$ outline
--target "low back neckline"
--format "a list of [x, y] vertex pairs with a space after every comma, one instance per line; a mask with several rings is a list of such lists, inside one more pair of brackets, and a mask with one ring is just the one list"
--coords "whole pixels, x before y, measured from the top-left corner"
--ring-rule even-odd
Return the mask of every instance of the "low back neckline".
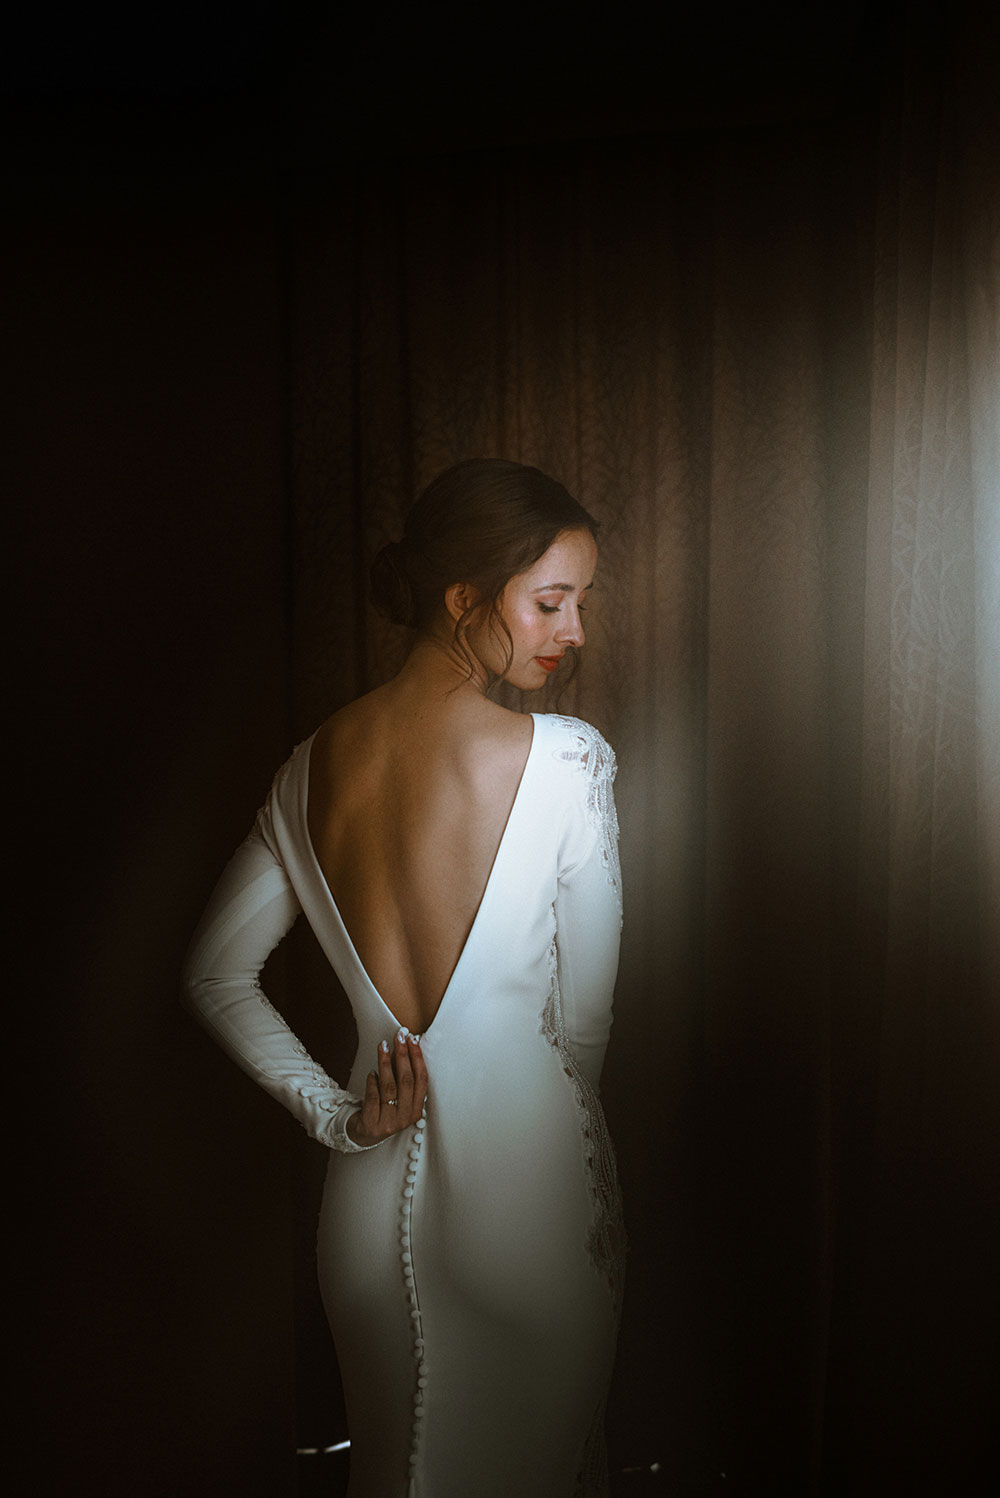
[[[480, 926], [483, 913], [495, 883], [498, 869], [534, 758], [539, 737], [537, 713], [530, 713], [532, 735], [521, 771], [493, 857], [485, 885], [466, 937], [430, 1020], [421, 1032], [424, 1037], [431, 1031], [446, 1004]], [[396, 1031], [407, 1031], [408, 1027], [401, 1024], [372, 980], [362, 960], [344, 920], [318, 857], [308, 826], [311, 753], [318, 729], [302, 745], [304, 763], [302, 768], [300, 806], [302, 840], [320, 880], [323, 891], [343, 936], [352, 960], [370, 992], [381, 1006]]]

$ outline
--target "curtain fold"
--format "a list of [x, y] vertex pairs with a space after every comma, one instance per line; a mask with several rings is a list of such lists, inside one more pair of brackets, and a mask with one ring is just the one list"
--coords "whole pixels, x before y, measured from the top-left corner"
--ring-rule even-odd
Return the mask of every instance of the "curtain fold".
[[996, 131], [982, 34], [969, 22], [943, 51], [916, 27], [876, 103], [828, 120], [337, 166], [298, 181], [294, 206], [295, 655], [298, 733], [397, 667], [406, 643], [367, 608], [363, 559], [394, 534], [414, 493], [446, 463], [489, 453], [533, 463], [561, 478], [602, 523], [600, 578], [580, 669], [567, 690], [512, 704], [579, 713], [602, 728], [617, 748], [627, 919], [616, 1025], [604, 1092], [621, 1159], [633, 1249], [610, 1433], [619, 1465], [657, 1461], [682, 1490], [768, 1495], [971, 1492], [987, 1450], [991, 1212], [995, 1164], [1000, 701]]
[[864, 707], [857, 927], [860, 972], [852, 986], [878, 1019], [860, 1019], [851, 1048], [853, 1149], [843, 1175], [851, 1184], [851, 1214], [840, 1231], [843, 1261], [834, 1326], [842, 1343], [836, 1417], [828, 1434], [829, 1466], [852, 1492], [876, 1492], [892, 1471], [920, 1490], [975, 1491], [982, 1474], [991, 1416], [985, 1377], [997, 1321], [989, 1264], [996, 1251], [998, 998], [996, 849], [1000, 842], [993, 720], [1000, 686], [996, 631], [1000, 478], [995, 459], [1000, 392], [997, 334], [998, 248], [996, 107], [977, 52], [986, 36], [960, 28], [945, 68], [930, 35], [915, 27], [883, 118], [873, 243], [871, 411], [865, 604]]

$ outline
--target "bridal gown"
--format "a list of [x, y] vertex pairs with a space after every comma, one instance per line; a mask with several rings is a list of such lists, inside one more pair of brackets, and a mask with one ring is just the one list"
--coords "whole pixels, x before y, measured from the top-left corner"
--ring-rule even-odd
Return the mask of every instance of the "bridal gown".
[[[227, 865], [194, 938], [184, 970], [187, 1001], [235, 1060], [331, 1149], [318, 1230], [318, 1274], [342, 1373], [351, 1442], [350, 1498], [589, 1498], [606, 1493], [602, 1418], [621, 1296], [624, 1240], [614, 1160], [596, 1091], [610, 1025], [622, 919], [612, 752], [597, 730], [578, 719], [534, 713], [532, 744], [475, 920], [422, 1046], [430, 1079], [424, 1116], [411, 1128], [367, 1149], [352, 1144], [344, 1125], [358, 1105], [377, 1046], [400, 1028], [366, 973], [319, 868], [307, 830], [310, 738], [280, 768], [251, 834]], [[263, 962], [303, 911], [351, 1002], [360, 1044], [346, 1090], [325, 1075], [267, 1000], [258, 981]]]

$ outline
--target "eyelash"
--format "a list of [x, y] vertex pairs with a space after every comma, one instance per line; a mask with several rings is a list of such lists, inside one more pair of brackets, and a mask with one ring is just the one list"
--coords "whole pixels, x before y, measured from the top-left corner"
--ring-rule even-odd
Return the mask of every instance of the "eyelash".
[[[540, 602], [538, 605], [540, 611], [546, 614], [551, 614], [560, 611], [560, 606], [550, 606]], [[577, 607], [579, 613], [585, 612], [589, 605], [579, 604]]]

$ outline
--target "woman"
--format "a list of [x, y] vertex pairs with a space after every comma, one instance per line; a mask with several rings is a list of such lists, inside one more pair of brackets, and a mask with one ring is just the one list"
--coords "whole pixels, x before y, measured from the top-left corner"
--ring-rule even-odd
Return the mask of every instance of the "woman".
[[[621, 920], [612, 753], [598, 732], [578, 719], [507, 711], [485, 695], [494, 678], [534, 691], [584, 639], [582, 619], [597, 557], [594, 520], [554, 480], [518, 463], [476, 459], [447, 470], [428, 487], [408, 516], [402, 543], [383, 548], [372, 567], [373, 599], [392, 619], [416, 628], [414, 646], [397, 677], [334, 714], [280, 769], [253, 831], [224, 872], [189, 952], [185, 977], [188, 1000], [237, 1061], [332, 1150], [320, 1216], [318, 1272], [342, 1372], [351, 1438], [350, 1498], [569, 1498], [606, 1492], [602, 1415], [620, 1301], [623, 1239], [614, 1163], [596, 1092], [609, 1031]], [[303, 910], [351, 1001], [360, 1045], [346, 1091], [326, 1076], [264, 998], [259, 970]]]

